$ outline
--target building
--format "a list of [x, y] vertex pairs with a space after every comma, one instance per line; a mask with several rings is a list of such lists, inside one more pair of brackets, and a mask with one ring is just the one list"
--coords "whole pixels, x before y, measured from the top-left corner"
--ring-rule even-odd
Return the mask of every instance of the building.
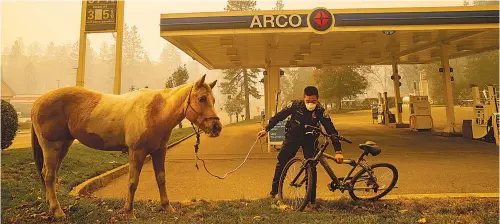
[[2, 78], [1, 80], [1, 99], [6, 101], [8, 102], [16, 95], [14, 91], [8, 85]]

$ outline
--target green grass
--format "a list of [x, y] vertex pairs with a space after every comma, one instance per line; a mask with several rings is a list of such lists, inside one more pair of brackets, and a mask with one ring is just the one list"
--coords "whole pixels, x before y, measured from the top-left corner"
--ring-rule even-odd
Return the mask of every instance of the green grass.
[[186, 127], [181, 129], [179, 128], [174, 128], [173, 130], [168, 144], [170, 144], [179, 140], [194, 132], [192, 128], [193, 127]]
[[18, 130], [27, 130], [31, 129], [32, 123], [30, 122], [19, 122]]
[[[8, 150], [1, 152], [2, 161], [1, 168], [1, 193], [2, 223], [17, 220], [16, 223], [35, 222], [40, 221], [40, 217], [44, 217], [47, 210], [47, 205], [45, 202], [45, 195], [42, 191], [42, 184], [36, 172], [31, 148]], [[58, 176], [58, 181], [57, 194], [63, 208], [72, 212], [72, 205], [82, 209], [74, 212], [82, 212], [86, 213], [95, 208], [92, 201], [88, 199], [82, 199], [81, 203], [74, 202], [80, 202], [71, 197], [67, 196], [71, 189], [84, 181], [128, 162], [128, 155], [120, 152], [114, 152], [102, 151], [89, 148], [81, 144], [74, 144], [70, 149], [68, 154], [62, 163]], [[184, 128], [182, 129], [174, 129], [170, 139], [169, 143], [175, 142], [193, 132], [192, 128]]]

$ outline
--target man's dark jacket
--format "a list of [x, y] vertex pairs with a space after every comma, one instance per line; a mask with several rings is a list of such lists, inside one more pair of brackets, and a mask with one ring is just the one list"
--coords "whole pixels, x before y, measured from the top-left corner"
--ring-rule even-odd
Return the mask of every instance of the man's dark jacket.
[[[332, 135], [337, 135], [338, 133], [333, 124], [330, 117], [326, 112], [325, 108], [318, 103], [315, 109], [312, 111], [308, 111], [303, 100], [293, 100], [287, 105], [279, 112], [269, 120], [269, 124], [265, 128], [268, 132], [279, 122], [285, 119], [291, 115], [291, 118], [287, 121], [286, 128], [286, 133], [285, 137], [286, 141], [290, 142], [299, 141], [303, 141], [305, 136], [305, 132], [312, 131], [305, 128], [305, 125], [309, 125], [319, 127], [319, 124], [323, 125], [327, 134]], [[332, 140], [335, 151], [341, 151], [341, 145], [337, 138], [332, 138]]]

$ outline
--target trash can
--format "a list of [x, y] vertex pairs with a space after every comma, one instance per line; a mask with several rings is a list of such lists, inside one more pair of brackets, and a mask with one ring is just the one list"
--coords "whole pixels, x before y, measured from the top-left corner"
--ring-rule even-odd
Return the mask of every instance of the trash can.
[[462, 134], [463, 138], [469, 139], [473, 139], [472, 126], [472, 120], [463, 120], [462, 127]]
[[396, 123], [396, 121], [395, 114], [390, 114], [388, 115], [389, 119], [389, 123]]

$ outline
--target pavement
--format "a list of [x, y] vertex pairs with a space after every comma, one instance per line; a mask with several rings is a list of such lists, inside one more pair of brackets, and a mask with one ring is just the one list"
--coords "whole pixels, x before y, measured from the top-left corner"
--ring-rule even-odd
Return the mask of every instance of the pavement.
[[[331, 116], [340, 134], [354, 142], [352, 145], [343, 144], [345, 158], [358, 158], [362, 152], [356, 145], [369, 140], [376, 141], [382, 149], [382, 153], [375, 157], [367, 157], [369, 163], [387, 162], [396, 166], [399, 172], [398, 188], [393, 190], [389, 195], [427, 195], [432, 194], [451, 195], [487, 193], [498, 193], [499, 181], [499, 149], [495, 144], [472, 140], [467, 140], [460, 137], [444, 137], [434, 135], [430, 132], [414, 132], [407, 129], [396, 129], [372, 123], [370, 111], [358, 111]], [[168, 150], [166, 159], [167, 193], [170, 201], [184, 201], [194, 199], [216, 200], [253, 199], [265, 197], [269, 193], [276, 160], [277, 152], [268, 153], [266, 145], [257, 143], [246, 163], [240, 169], [223, 180], [212, 177], [203, 169], [201, 161], [199, 161], [200, 171], [194, 167], [194, 148], [195, 138], [193, 137]], [[210, 138], [202, 136], [199, 154], [200, 158], [205, 159], [208, 169], [215, 174], [222, 175], [238, 166], [256, 139], [256, 134], [260, 128], [260, 124], [245, 125], [225, 127], [218, 138]], [[151, 162], [147, 163], [142, 170], [138, 188], [135, 196], [136, 200], [160, 200]], [[95, 192], [94, 196], [106, 198], [126, 198], [128, 174], [116, 179], [105, 187]], [[331, 193], [326, 186], [329, 181], [325, 170], [318, 168], [318, 198], [333, 198], [341, 196], [339, 192]], [[439, 119], [444, 112], [444, 107], [433, 108], [433, 115], [437, 128], [445, 124], [445, 120]], [[337, 176], [342, 176], [348, 172], [349, 166], [330, 163]], [[456, 109], [457, 123], [461, 123], [461, 119], [467, 118], [472, 111], [466, 108], [461, 108]]]

